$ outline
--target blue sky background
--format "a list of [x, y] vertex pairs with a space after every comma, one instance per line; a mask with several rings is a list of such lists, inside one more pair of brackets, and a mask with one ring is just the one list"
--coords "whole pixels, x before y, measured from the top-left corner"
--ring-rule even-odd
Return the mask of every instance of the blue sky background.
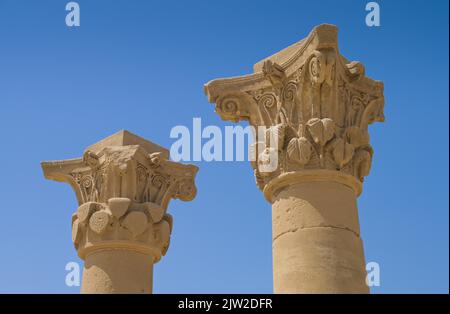
[[[203, 125], [225, 126], [203, 94], [203, 84], [211, 79], [250, 73], [254, 63], [305, 37], [316, 24], [331, 23], [338, 25], [340, 50], [348, 59], [363, 61], [368, 76], [385, 82], [385, 123], [371, 126], [371, 142], [375, 150], [373, 167], [358, 201], [366, 260], [378, 262], [381, 268], [381, 286], [372, 289], [372, 293], [448, 293], [449, 247], [448, 65], [448, 1], [378, 1], [381, 7], [381, 27], [369, 29], [365, 24], [365, 1], [228, 1], [120, 1], [80, 0], [82, 27], [69, 29], [65, 24], [65, 1], [0, 0], [0, 130], [2, 135], [0, 160], [2, 176], [0, 183], [0, 292], [79, 293], [79, 288], [65, 286], [66, 262], [79, 261], [71, 240], [71, 215], [77, 206], [74, 194], [68, 185], [44, 180], [39, 161], [79, 157], [87, 146], [121, 129], [126, 129], [167, 147], [175, 141], [168, 136], [174, 125], [192, 126], [192, 117], [201, 117]], [[198, 197], [192, 202], [171, 201], [169, 210], [175, 217], [171, 246], [166, 256], [155, 266], [154, 293], [268, 293], [272, 293], [271, 236], [271, 208], [256, 187], [249, 162], [198, 162]]]

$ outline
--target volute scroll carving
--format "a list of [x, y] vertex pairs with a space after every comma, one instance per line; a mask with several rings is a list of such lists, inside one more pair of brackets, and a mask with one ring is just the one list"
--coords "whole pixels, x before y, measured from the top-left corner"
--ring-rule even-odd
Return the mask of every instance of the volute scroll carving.
[[[247, 120], [255, 129], [262, 126], [268, 129], [262, 137], [260, 132], [255, 132], [254, 145], [256, 159], [252, 164], [258, 186], [262, 189], [272, 180], [282, 174], [310, 170], [329, 170], [351, 175], [361, 182], [369, 174], [373, 153], [369, 138], [368, 125], [374, 122], [384, 122], [384, 106], [383, 83], [366, 77], [364, 66], [359, 62], [350, 62], [339, 53], [337, 42], [337, 27], [325, 24], [315, 28], [307, 38], [295, 45], [296, 49], [288, 48], [262, 61], [255, 65], [255, 73], [240, 77], [212, 80], [205, 85], [205, 91], [210, 102], [216, 103], [216, 112], [225, 120], [236, 122], [242, 120]], [[222, 110], [224, 104], [223, 100], [232, 98], [234, 106], [229, 106], [234, 110]], [[273, 136], [275, 131], [278, 138], [272, 148], [266, 136]], [[273, 165], [275, 158], [278, 165], [269, 172], [266, 165]]]
[[169, 160], [167, 150], [126, 131], [121, 131], [87, 149], [81, 158], [59, 161], [42, 162], [45, 178], [70, 183], [76, 194], [79, 206], [72, 218], [72, 239], [80, 257], [84, 258], [93, 251], [108, 248], [120, 248], [139, 251], [153, 256], [155, 263], [165, 254], [169, 245], [173, 222], [172, 216], [166, 212], [171, 198], [190, 202], [196, 195], [195, 177], [198, 170], [196, 166], [177, 163]]

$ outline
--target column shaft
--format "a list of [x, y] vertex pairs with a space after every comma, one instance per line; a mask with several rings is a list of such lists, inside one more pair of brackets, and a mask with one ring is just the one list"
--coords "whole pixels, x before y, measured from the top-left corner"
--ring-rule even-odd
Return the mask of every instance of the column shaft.
[[348, 187], [342, 184], [333, 182], [306, 182], [285, 187], [275, 196], [272, 208], [273, 222], [273, 249], [274, 293], [368, 293], [369, 289], [365, 282], [366, 274], [363, 247], [359, 232], [358, 216], [355, 193]]
[[152, 293], [153, 271], [153, 258], [149, 255], [128, 250], [116, 249], [111, 250], [101, 250], [93, 252], [86, 257], [84, 266], [81, 293]]

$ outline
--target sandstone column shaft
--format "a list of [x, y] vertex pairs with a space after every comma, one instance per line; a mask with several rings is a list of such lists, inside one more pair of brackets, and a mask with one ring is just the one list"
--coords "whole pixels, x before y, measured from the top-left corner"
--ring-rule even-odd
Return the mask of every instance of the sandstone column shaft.
[[297, 292], [312, 293], [359, 293], [368, 292], [368, 288], [365, 282], [365, 265], [362, 241], [359, 236], [359, 226], [355, 192], [343, 184], [332, 182], [305, 182], [284, 188], [275, 198], [272, 206], [274, 289], [274, 293], [293, 293]]
[[139, 252], [120, 249], [113, 249], [111, 250], [100, 250], [91, 254], [86, 257], [83, 273], [81, 293], [151, 293], [153, 280], [153, 257]]

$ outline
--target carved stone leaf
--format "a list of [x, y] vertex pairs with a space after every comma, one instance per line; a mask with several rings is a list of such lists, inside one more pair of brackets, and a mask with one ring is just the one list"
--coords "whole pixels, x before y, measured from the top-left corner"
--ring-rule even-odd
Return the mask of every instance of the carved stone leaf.
[[119, 218], [123, 216], [126, 212], [131, 204], [131, 200], [127, 198], [110, 198], [108, 201], [108, 206], [110, 211], [114, 217]]
[[282, 124], [278, 124], [267, 129], [266, 134], [266, 147], [270, 147], [275, 148], [280, 151], [283, 147], [285, 135], [285, 126]]
[[161, 246], [162, 255], [165, 255], [167, 251], [170, 241], [171, 227], [168, 221], [167, 220], [163, 220], [158, 223], [154, 225], [155, 230], [158, 235], [159, 241], [159, 242]]
[[339, 168], [341, 168], [351, 160], [353, 156], [354, 152], [354, 146], [340, 138], [337, 138], [333, 145], [334, 146], [333, 151], [333, 157], [335, 161]]
[[312, 119], [307, 122], [308, 129], [313, 139], [316, 143], [321, 143], [323, 140], [323, 126], [321, 123], [320, 119], [316, 118]]
[[249, 157], [252, 167], [255, 168], [257, 167], [257, 161], [259, 153], [259, 152], [263, 151], [265, 147], [265, 143], [261, 141], [259, 141], [249, 145]]
[[369, 174], [371, 166], [371, 153], [364, 149], [359, 149], [355, 154], [355, 172], [356, 170], [355, 176], [357, 176], [363, 182], [363, 178]]
[[135, 211], [134, 212], [130, 212], [124, 219], [122, 223], [122, 225], [130, 231], [133, 235], [135, 237], [141, 234], [146, 230], [148, 223], [147, 217], [143, 212]]
[[323, 130], [324, 144], [331, 140], [333, 137], [335, 133], [335, 124], [333, 120], [328, 118], [325, 118], [321, 120], [323, 125]]
[[72, 240], [76, 246], [79, 243], [81, 235], [81, 227], [78, 219], [77, 219], [73, 222], [72, 229]]
[[153, 222], [155, 223], [161, 221], [165, 213], [165, 210], [159, 205], [154, 203], [148, 202], [144, 204], [147, 211], [151, 217]]
[[97, 210], [100, 206], [100, 204], [92, 202], [86, 202], [78, 207], [77, 212], [77, 216], [81, 224], [85, 222], [90, 218], [91, 214]]
[[328, 118], [321, 119], [317, 118], [312, 118], [307, 123], [308, 129], [314, 141], [319, 145], [324, 146], [328, 141], [332, 139], [335, 133], [335, 125], [334, 121]]
[[257, 185], [260, 189], [263, 189], [265, 182], [263, 177], [260, 173], [258, 169], [256, 168], [254, 171], [255, 181]]
[[258, 162], [258, 169], [261, 175], [263, 176], [267, 176], [277, 170], [278, 166], [278, 151], [274, 148], [267, 148], [259, 155]]
[[89, 227], [96, 233], [100, 235], [104, 233], [110, 221], [110, 217], [106, 211], [103, 210], [93, 213], [89, 220]]
[[309, 161], [311, 156], [312, 145], [309, 142], [305, 137], [301, 137], [299, 138], [293, 138], [289, 143], [287, 149], [287, 153], [289, 160], [302, 166], [306, 165]]
[[169, 214], [166, 213], [166, 215], [165, 213], [163, 219], [168, 222], [170, 228], [170, 232], [172, 232], [173, 226], [173, 216]]
[[369, 144], [369, 136], [367, 132], [365, 132], [358, 127], [356, 126], [352, 126], [347, 128], [345, 132], [345, 136], [348, 142], [354, 146], [356, 148], [360, 147], [361, 146]]

